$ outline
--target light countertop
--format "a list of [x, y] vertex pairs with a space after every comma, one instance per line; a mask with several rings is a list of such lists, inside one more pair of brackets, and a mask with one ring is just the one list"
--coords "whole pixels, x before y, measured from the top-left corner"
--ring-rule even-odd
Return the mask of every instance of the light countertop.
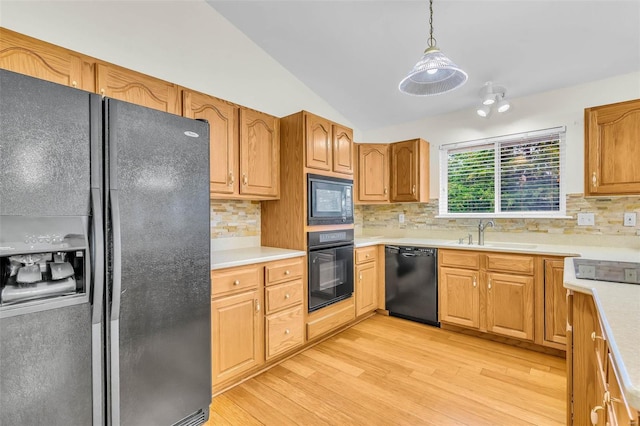
[[[616, 369], [620, 376], [620, 385], [628, 403], [636, 409], [640, 410], [640, 285], [629, 284], [579, 279], [575, 277], [573, 259], [567, 257], [564, 268], [564, 284], [566, 288], [576, 291], [593, 295], [594, 300], [604, 329], [608, 339], [608, 344], [611, 350]], [[593, 259], [640, 262], [640, 253], [626, 257], [602, 253], [598, 257], [586, 255], [582, 257]]]
[[265, 247], [250, 247], [227, 250], [211, 251], [211, 270], [221, 269], [225, 268], [265, 262], [297, 257], [306, 255], [305, 251], [283, 249], [279, 248]]
[[[640, 341], [638, 328], [640, 327], [640, 285], [627, 284], [577, 279], [574, 272], [572, 257], [581, 257], [590, 259], [640, 262], [640, 250], [623, 248], [567, 245], [514, 243], [486, 241], [484, 246], [463, 244], [459, 244], [455, 241], [438, 239], [397, 237], [359, 237], [355, 239], [355, 248], [381, 244], [469, 250], [481, 250], [499, 252], [528, 253], [539, 255], [565, 256], [564, 279], [565, 287], [577, 291], [593, 295], [597, 307], [606, 333], [617, 370], [620, 374], [621, 386], [628, 403], [636, 409], [640, 409]], [[225, 250], [211, 251], [211, 266], [212, 270], [297, 257], [306, 255], [305, 251], [283, 249], [268, 247], [250, 247]]]

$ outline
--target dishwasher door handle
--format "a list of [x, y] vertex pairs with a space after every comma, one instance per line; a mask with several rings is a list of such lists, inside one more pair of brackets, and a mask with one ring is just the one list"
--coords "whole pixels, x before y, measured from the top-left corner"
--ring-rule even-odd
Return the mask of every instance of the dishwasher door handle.
[[404, 257], [415, 257], [416, 255], [412, 253], [402, 253], [400, 254]]

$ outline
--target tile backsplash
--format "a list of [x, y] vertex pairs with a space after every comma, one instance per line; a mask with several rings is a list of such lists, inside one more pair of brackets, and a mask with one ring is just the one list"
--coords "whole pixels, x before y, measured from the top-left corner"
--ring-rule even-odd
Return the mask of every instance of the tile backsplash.
[[[564, 240], [568, 243], [577, 238], [584, 244], [592, 240], [594, 244], [612, 245], [605, 242], [640, 245], [640, 222], [634, 227], [623, 227], [623, 212], [634, 212], [640, 216], [640, 196], [586, 198], [581, 194], [568, 194], [567, 199], [567, 219], [494, 219], [495, 228], [486, 232], [487, 239], [492, 231], [503, 238], [506, 233], [511, 237], [516, 237], [520, 234], [521, 239], [553, 240], [556, 244]], [[445, 238], [445, 234], [456, 239], [474, 231], [477, 227], [478, 219], [458, 219], [436, 218], [439, 208], [437, 199], [433, 199], [428, 203], [390, 204], [386, 205], [356, 205], [356, 231], [368, 235], [389, 235], [391, 229], [398, 231], [402, 235], [422, 237], [431, 234], [438, 234], [438, 238]], [[576, 217], [579, 212], [595, 213], [595, 226], [577, 226]], [[398, 214], [405, 214], [405, 223], [399, 223]], [[614, 237], [625, 237], [626, 243]], [[566, 239], [571, 236], [572, 240]]]
[[253, 237], [260, 236], [261, 222], [260, 212], [261, 206], [259, 201], [229, 200], [210, 200], [210, 215], [211, 239], [238, 237]]
[[[486, 240], [536, 241], [557, 244], [575, 244], [634, 247], [640, 247], [640, 196], [586, 198], [581, 194], [568, 194], [567, 199], [567, 215], [571, 219], [495, 219], [495, 228], [487, 230]], [[478, 219], [440, 219], [435, 217], [438, 213], [438, 199], [433, 199], [428, 203], [418, 203], [375, 205], [357, 205], [355, 209], [355, 222], [356, 234], [372, 235], [425, 237], [457, 239], [470, 233], [476, 234]], [[244, 237], [253, 237], [252, 241], [259, 241], [261, 228], [260, 201], [212, 200], [210, 204], [211, 210], [211, 236], [214, 240], [218, 239]], [[576, 217], [579, 212], [595, 213], [595, 226], [577, 226]], [[633, 227], [623, 227], [623, 212], [635, 212], [638, 216], [637, 226]], [[405, 223], [399, 223], [398, 218], [399, 213], [405, 214]]]

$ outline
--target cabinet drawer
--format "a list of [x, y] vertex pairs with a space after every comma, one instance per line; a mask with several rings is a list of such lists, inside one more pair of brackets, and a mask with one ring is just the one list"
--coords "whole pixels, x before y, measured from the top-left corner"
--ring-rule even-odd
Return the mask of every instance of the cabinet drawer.
[[281, 309], [302, 303], [303, 297], [303, 287], [302, 280], [299, 279], [294, 281], [272, 286], [265, 289], [265, 294], [266, 314], [270, 314]]
[[359, 248], [355, 250], [355, 263], [358, 264], [372, 261], [376, 261], [377, 246], [373, 246], [369, 247]]
[[530, 256], [525, 256], [506, 254], [497, 254], [493, 253], [487, 255], [487, 269], [491, 271], [506, 272], [515, 272], [521, 274], [533, 275], [534, 270], [534, 257]]
[[260, 267], [256, 265], [251, 265], [251, 266], [212, 271], [211, 274], [211, 281], [212, 295], [213, 297], [243, 289], [256, 287], [260, 285]]
[[441, 266], [450, 266], [468, 269], [478, 269], [480, 265], [480, 257], [479, 253], [460, 250], [439, 250], [439, 261]]
[[276, 283], [283, 282], [302, 277], [304, 270], [303, 263], [304, 257], [284, 260], [282, 261], [269, 263], [266, 267], [266, 273], [265, 285], [271, 285]]
[[638, 413], [629, 406], [621, 390], [615, 365], [611, 353], [608, 357], [607, 380], [612, 410], [614, 411], [618, 424], [625, 425], [633, 424], [632, 421], [637, 421], [638, 417]]
[[266, 317], [266, 359], [269, 359], [294, 347], [302, 344], [304, 340], [303, 327], [303, 313], [302, 306]]
[[347, 323], [355, 318], [355, 306], [351, 300], [351, 303], [332, 312], [326, 315], [313, 320], [307, 323], [307, 339], [310, 340], [333, 330]]

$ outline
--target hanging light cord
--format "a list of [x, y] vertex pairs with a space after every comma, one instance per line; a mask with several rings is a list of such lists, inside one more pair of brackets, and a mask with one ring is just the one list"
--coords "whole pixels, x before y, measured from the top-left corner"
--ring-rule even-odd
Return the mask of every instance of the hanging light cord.
[[428, 47], [432, 47], [436, 46], [436, 40], [433, 36], [433, 0], [430, 0], [429, 5], [430, 14], [429, 21], [430, 31], [430, 35], [427, 42], [428, 46]]

